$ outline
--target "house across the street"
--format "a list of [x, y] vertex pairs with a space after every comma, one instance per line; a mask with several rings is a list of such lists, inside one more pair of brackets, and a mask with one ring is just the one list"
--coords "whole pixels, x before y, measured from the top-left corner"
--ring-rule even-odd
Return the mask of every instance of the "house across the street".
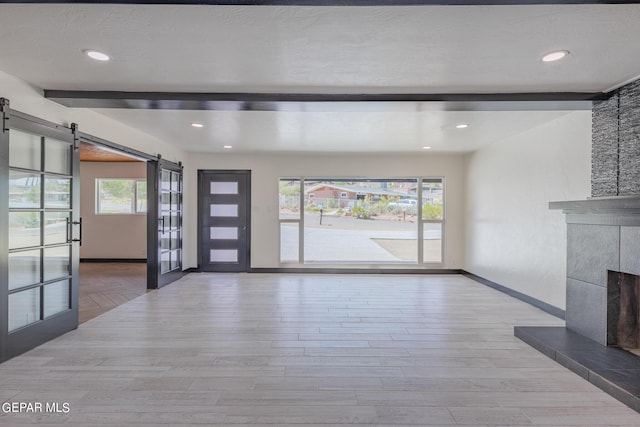
[[355, 206], [358, 200], [363, 200], [367, 199], [373, 202], [378, 201], [386, 197], [389, 200], [394, 200], [411, 197], [406, 193], [378, 188], [351, 185], [339, 185], [328, 183], [318, 183], [305, 190], [305, 203], [317, 205], [321, 202], [323, 207], [332, 208], [350, 208]]

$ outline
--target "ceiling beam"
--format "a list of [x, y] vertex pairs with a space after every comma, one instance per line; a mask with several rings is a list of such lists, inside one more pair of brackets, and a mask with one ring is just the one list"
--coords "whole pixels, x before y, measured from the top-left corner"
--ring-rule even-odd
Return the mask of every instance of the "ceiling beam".
[[491, 93], [393, 94], [321, 94], [299, 93], [220, 93], [85, 91], [45, 90], [43, 96], [62, 105], [73, 108], [107, 108], [130, 109], [241, 111], [328, 111], [387, 111], [389, 103], [414, 103], [418, 111], [479, 111], [564, 110], [591, 109], [591, 101], [604, 99], [608, 96], [600, 92]]
[[63, 4], [67, 3], [76, 4], [129, 4], [198, 5], [247, 6], [476, 6], [499, 5], [556, 5], [621, 4], [636, 4], [640, 1], [614, 0], [483, 0], [478, 1], [472, 0], [109, 0], [105, 1], [101, 0], [0, 0], [0, 3], [38, 3], [43, 4], [50, 3]]

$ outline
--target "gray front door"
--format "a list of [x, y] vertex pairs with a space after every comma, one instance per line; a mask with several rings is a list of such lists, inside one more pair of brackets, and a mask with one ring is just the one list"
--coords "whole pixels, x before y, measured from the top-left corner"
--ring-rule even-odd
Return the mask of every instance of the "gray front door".
[[199, 180], [199, 256], [201, 272], [247, 272], [250, 265], [249, 257], [250, 219], [250, 171], [222, 171], [200, 170], [198, 174]]

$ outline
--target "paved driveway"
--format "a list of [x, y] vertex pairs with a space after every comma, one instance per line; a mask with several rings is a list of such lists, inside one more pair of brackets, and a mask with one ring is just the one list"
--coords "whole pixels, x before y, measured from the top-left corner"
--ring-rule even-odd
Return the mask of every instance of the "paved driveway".
[[[317, 262], [363, 262], [398, 263], [407, 261], [398, 257], [378, 244], [374, 239], [396, 240], [400, 243], [406, 245], [408, 241], [417, 240], [417, 227], [415, 223], [402, 221], [369, 220], [357, 219], [349, 217], [338, 217], [324, 216], [321, 226], [318, 215], [305, 215], [305, 259]], [[281, 240], [282, 254], [297, 254], [298, 248], [298, 236], [297, 223], [282, 227]], [[441, 236], [439, 224], [425, 224], [425, 239], [439, 240]]]

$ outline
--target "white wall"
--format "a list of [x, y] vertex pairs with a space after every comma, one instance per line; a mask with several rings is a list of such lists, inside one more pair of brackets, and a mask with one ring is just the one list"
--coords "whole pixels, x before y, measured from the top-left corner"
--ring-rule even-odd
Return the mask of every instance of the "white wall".
[[147, 214], [118, 215], [96, 215], [95, 211], [96, 183], [96, 178], [129, 178], [146, 179], [146, 163], [140, 162], [81, 162], [80, 171], [81, 184], [80, 212], [83, 222], [83, 243], [80, 249], [80, 258], [135, 259], [145, 259], [147, 250], [146, 236]]
[[591, 111], [570, 112], [558, 119], [492, 145], [468, 155], [466, 159], [465, 236], [466, 244], [464, 269], [470, 272], [563, 309], [565, 308], [566, 254], [566, 229], [565, 218], [561, 211], [549, 211], [548, 202], [553, 201], [586, 199], [590, 194]]
[[[81, 131], [109, 141], [153, 155], [161, 154], [164, 159], [175, 161], [184, 161], [185, 156], [181, 149], [93, 111], [86, 109], [67, 108], [45, 98], [41, 89], [34, 87], [19, 79], [0, 70], [0, 96], [10, 100], [10, 107], [17, 111], [59, 124], [68, 126], [72, 123], [77, 123]], [[106, 224], [102, 227], [92, 227], [89, 213], [93, 208], [93, 202], [85, 201], [94, 197], [93, 185], [83, 185], [82, 196], [85, 200], [81, 215], [85, 222], [81, 258], [146, 258], [146, 226], [114, 224]], [[118, 251], [114, 251], [111, 245], [101, 246], [100, 241], [111, 237], [118, 230], [124, 230]], [[137, 172], [131, 176], [146, 177], [146, 164], [140, 163], [138, 167], [143, 169], [143, 174]], [[128, 177], [121, 174], [115, 165], [104, 166], [121, 177]], [[81, 178], [91, 179], [92, 174], [86, 170]], [[91, 235], [91, 227], [102, 232], [96, 236]], [[145, 215], [138, 217], [138, 222], [145, 221]], [[111, 221], [117, 220], [114, 216]], [[128, 243], [134, 240], [135, 244]]]
[[[252, 268], [279, 267], [279, 233], [278, 178], [283, 177], [336, 177], [377, 177], [394, 178], [428, 176], [444, 176], [446, 180], [446, 217], [445, 230], [446, 238], [443, 268], [461, 268], [463, 251], [463, 157], [459, 155], [437, 155], [419, 152], [413, 155], [373, 155], [351, 154], [329, 155], [316, 153], [280, 155], [248, 155], [191, 153], [186, 160], [189, 167], [185, 169], [185, 267], [197, 267], [197, 169], [248, 169], [252, 171], [251, 225], [252, 229], [251, 264]], [[413, 265], [405, 268], [417, 268]]]
[[10, 99], [10, 108], [58, 124], [68, 126], [72, 123], [77, 123], [81, 131], [106, 140], [153, 155], [161, 154], [163, 158], [176, 162], [183, 160], [184, 154], [179, 148], [167, 144], [160, 140], [93, 111], [86, 109], [75, 109], [65, 107], [43, 97], [43, 91], [28, 84], [23, 81], [4, 72], [0, 71], [0, 97]]
[[419, 153], [412, 155], [334, 155], [315, 154], [295, 155], [249, 155], [186, 153], [176, 147], [92, 111], [66, 108], [44, 98], [41, 90], [0, 71], [0, 96], [10, 99], [13, 109], [60, 124], [78, 123], [82, 131], [150, 154], [160, 153], [166, 159], [183, 162], [185, 166], [185, 268], [197, 266], [197, 169], [252, 169], [252, 267], [279, 267], [277, 184], [280, 176], [416, 177], [428, 175], [445, 176], [447, 180], [447, 219], [445, 227], [445, 268], [461, 268], [561, 308], [565, 307], [565, 252], [566, 228], [562, 212], [548, 211], [548, 201], [582, 199], [589, 197], [590, 167], [590, 112], [572, 112], [559, 119], [466, 156]]

